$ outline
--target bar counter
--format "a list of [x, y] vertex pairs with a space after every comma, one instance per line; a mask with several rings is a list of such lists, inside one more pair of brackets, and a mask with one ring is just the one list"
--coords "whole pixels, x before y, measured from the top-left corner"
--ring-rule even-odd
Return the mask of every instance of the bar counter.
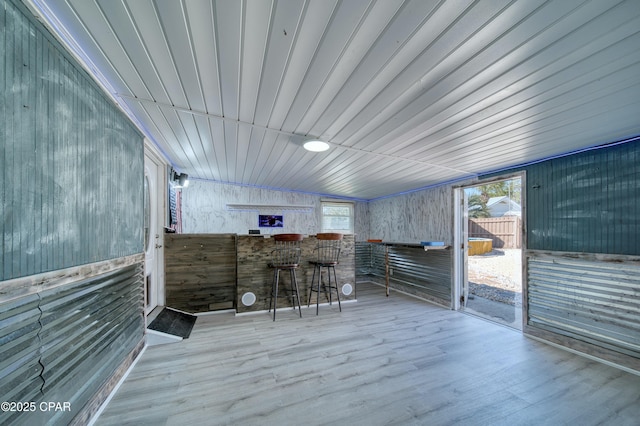
[[[186, 312], [196, 313], [227, 309], [235, 309], [237, 313], [255, 312], [269, 309], [269, 300], [274, 270], [268, 267], [275, 244], [274, 239], [267, 235], [207, 234], [165, 234], [165, 257], [166, 305]], [[345, 284], [350, 284], [353, 290], [348, 296], [340, 292], [341, 300], [352, 300], [356, 298], [355, 251], [354, 235], [344, 235], [339, 262], [335, 269], [340, 289]], [[302, 306], [307, 304], [314, 267], [308, 263], [315, 259], [315, 249], [317, 242], [315, 235], [306, 236], [301, 244], [301, 263], [296, 271]], [[281, 273], [278, 307], [291, 306], [291, 300], [285, 297], [285, 290], [290, 289], [289, 273]], [[243, 303], [254, 298], [247, 293], [255, 294], [255, 302], [251, 304]], [[320, 303], [324, 303], [324, 293], [321, 292]], [[326, 267], [322, 273], [326, 278]], [[311, 302], [315, 303], [315, 292]]]
[[[274, 270], [267, 266], [271, 260], [271, 252], [275, 246], [274, 239], [260, 235], [237, 235], [237, 305], [236, 309], [238, 313], [265, 310], [269, 310], [269, 301]], [[342, 242], [339, 264], [335, 267], [339, 288], [348, 283], [352, 286], [353, 292], [349, 295], [340, 294], [341, 300], [355, 300], [355, 256], [354, 235], [345, 235]], [[317, 242], [315, 235], [305, 236], [301, 246], [301, 261], [296, 273], [302, 305], [306, 305], [309, 295], [314, 267], [309, 264], [309, 260], [315, 260], [315, 249]], [[289, 273], [280, 273], [280, 289], [290, 289]], [[256, 302], [250, 306], [243, 305], [242, 296], [248, 292], [255, 294]], [[279, 291], [278, 307], [292, 306], [290, 300], [284, 297], [285, 291]], [[324, 293], [321, 293], [320, 303], [324, 303]], [[326, 268], [323, 268], [323, 276], [326, 276]], [[311, 302], [315, 303], [315, 292]]]

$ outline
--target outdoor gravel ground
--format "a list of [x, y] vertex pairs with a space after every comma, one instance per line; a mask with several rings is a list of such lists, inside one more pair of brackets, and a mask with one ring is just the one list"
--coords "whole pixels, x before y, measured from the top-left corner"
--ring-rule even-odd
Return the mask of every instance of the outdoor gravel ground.
[[506, 303], [520, 305], [521, 301], [522, 276], [521, 249], [495, 249], [490, 252], [482, 255], [468, 256], [468, 277], [470, 293], [485, 298]]

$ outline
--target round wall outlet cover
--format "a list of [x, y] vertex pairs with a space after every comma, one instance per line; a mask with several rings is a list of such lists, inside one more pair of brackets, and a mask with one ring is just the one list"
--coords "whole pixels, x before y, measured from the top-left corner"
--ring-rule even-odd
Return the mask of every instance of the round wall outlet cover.
[[351, 284], [347, 283], [343, 285], [341, 289], [342, 293], [347, 296], [349, 295], [353, 292], [353, 288]]

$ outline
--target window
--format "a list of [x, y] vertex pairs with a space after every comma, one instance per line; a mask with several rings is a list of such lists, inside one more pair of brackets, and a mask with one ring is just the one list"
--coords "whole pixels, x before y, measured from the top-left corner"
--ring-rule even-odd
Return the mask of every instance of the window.
[[322, 202], [322, 231], [325, 232], [353, 233], [354, 225], [354, 208], [352, 203], [336, 202]]

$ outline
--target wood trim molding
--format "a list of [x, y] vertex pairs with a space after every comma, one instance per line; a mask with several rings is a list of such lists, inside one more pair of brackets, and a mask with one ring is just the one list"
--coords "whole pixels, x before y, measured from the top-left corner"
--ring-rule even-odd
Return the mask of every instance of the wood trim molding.
[[526, 256], [528, 257], [541, 259], [559, 257], [569, 259], [576, 259], [590, 261], [613, 262], [628, 262], [640, 264], [640, 256], [634, 255], [609, 254], [601, 253], [568, 252], [560, 251], [529, 250], [526, 250]]
[[63, 269], [0, 282], [0, 303], [33, 294], [83, 279], [92, 277], [115, 270], [139, 263], [144, 262], [144, 252], [132, 255]]
[[312, 212], [316, 207], [312, 205], [299, 205], [277, 204], [248, 204], [234, 203], [230, 203], [225, 205], [228, 210], [252, 211], [269, 210], [293, 210], [307, 212]]
[[640, 359], [635, 357], [618, 352], [589, 343], [581, 341], [577, 339], [528, 325], [525, 325], [523, 331], [524, 335], [568, 350], [575, 353], [603, 362], [636, 374], [640, 375]]

